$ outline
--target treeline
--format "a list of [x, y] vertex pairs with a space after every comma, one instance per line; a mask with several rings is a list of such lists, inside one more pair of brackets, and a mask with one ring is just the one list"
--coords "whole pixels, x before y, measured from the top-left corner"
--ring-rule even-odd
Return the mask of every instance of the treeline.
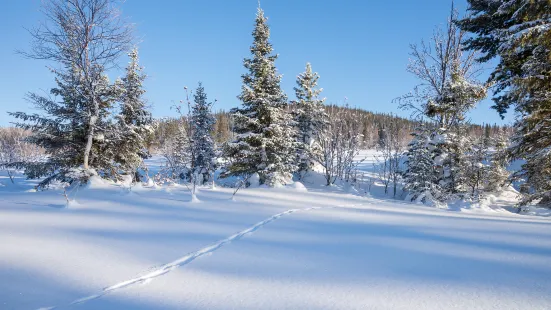
[[[358, 108], [354, 108], [346, 106], [326, 105], [323, 109], [330, 115], [341, 109], [345, 110], [349, 110], [354, 114], [358, 115], [361, 120], [362, 144], [363, 148], [376, 148], [384, 138], [384, 133], [389, 124], [396, 124], [399, 131], [400, 140], [408, 142], [412, 139], [411, 135], [420, 122], [408, 118], [400, 117], [390, 114], [373, 112]], [[182, 119], [175, 117], [171, 118], [167, 117], [165, 118], [157, 119], [154, 132], [148, 139], [148, 147], [152, 153], [156, 153], [169, 137], [176, 133], [181, 122], [187, 122], [186, 118]], [[231, 140], [234, 136], [232, 129], [232, 113], [220, 110], [213, 113], [216, 120], [212, 134], [213, 138], [218, 145], [222, 145]], [[476, 137], [484, 137], [488, 139], [497, 136], [511, 136], [514, 129], [506, 125], [501, 125], [495, 124], [469, 124], [466, 129], [467, 136]]]

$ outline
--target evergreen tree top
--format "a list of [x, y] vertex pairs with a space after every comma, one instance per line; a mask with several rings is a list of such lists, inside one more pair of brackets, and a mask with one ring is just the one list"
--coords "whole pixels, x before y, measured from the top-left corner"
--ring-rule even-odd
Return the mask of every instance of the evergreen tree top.
[[[250, 49], [252, 54], [258, 57], [261, 57], [269, 55], [273, 52], [273, 48], [269, 40], [270, 35], [270, 31], [269, 27], [267, 23], [268, 18], [264, 16], [264, 12], [260, 7], [257, 9], [257, 13], [255, 21], [255, 27], [252, 34], [254, 39], [253, 44]], [[274, 59], [278, 57], [276, 54]]]
[[207, 103], [207, 96], [205, 92], [205, 90], [201, 82], [200, 81], [194, 95], [194, 102], [198, 105], [211, 105]]
[[[143, 72], [143, 68], [139, 64], [138, 48], [133, 48], [128, 54], [130, 60], [128, 65], [126, 68], [126, 76], [122, 78], [122, 80], [127, 88], [132, 87], [139, 87], [141, 88], [143, 80], [147, 77]], [[139, 88], [139, 95], [145, 94], [145, 90]]]
[[250, 50], [253, 57], [244, 59], [244, 67], [249, 71], [242, 76], [243, 81], [242, 94], [238, 97], [243, 103], [245, 109], [256, 106], [285, 106], [287, 98], [280, 88], [281, 75], [277, 75], [277, 70], [275, 66], [275, 61], [279, 55], [273, 53], [273, 47], [269, 41], [270, 31], [263, 10], [259, 7], [255, 21], [255, 27], [253, 31], [253, 43]]
[[125, 123], [128, 125], [132, 124], [140, 126], [150, 124], [152, 120], [151, 113], [145, 109], [146, 103], [143, 97], [146, 91], [143, 87], [143, 82], [147, 76], [143, 72], [143, 68], [139, 64], [138, 50], [135, 47], [128, 55], [130, 59], [128, 66], [126, 68], [126, 74], [122, 79], [122, 87], [124, 91], [122, 98], [122, 109], [121, 114]]
[[310, 102], [317, 101], [321, 103], [326, 99], [317, 99], [323, 90], [322, 88], [316, 89], [317, 84], [319, 77], [318, 73], [312, 71], [311, 63], [307, 63], [305, 71], [297, 76], [297, 87], [294, 87], [297, 99], [301, 102], [302, 101]]

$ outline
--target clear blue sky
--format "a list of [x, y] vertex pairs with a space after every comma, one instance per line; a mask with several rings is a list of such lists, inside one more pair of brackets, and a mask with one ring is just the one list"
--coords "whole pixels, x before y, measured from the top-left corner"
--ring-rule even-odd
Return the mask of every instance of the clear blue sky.
[[[329, 103], [342, 104], [346, 96], [350, 105], [368, 110], [410, 116], [408, 111], [399, 111], [391, 100], [413, 89], [417, 81], [405, 70], [408, 62], [409, 44], [431, 36], [435, 26], [444, 24], [449, 13], [450, 1], [444, 0], [398, 1], [369, 0], [262, 0], [262, 6], [269, 18], [274, 48], [280, 56], [276, 64], [283, 77], [282, 86], [290, 99], [294, 99], [295, 76], [304, 70], [306, 62], [311, 62], [314, 70], [321, 75], [319, 82]], [[257, 4], [257, 0], [171, 0], [154, 1], [146, 0], [127, 0], [121, 8], [124, 16], [136, 25], [136, 33], [139, 38], [141, 63], [149, 77], [146, 82], [147, 97], [153, 107], [154, 117], [175, 116], [170, 106], [185, 97], [184, 86], [194, 88], [198, 81], [202, 81], [210, 99], [218, 99], [216, 109], [228, 109], [239, 104], [236, 98], [240, 91], [243, 58], [248, 56]], [[35, 26], [42, 17], [39, 11], [40, 0], [0, 0], [5, 2], [0, 13], [1, 45], [0, 54], [0, 127], [14, 120], [7, 115], [6, 111], [29, 111], [32, 107], [23, 98], [27, 91], [44, 91], [53, 86], [53, 75], [47, 70], [43, 61], [24, 59], [14, 50], [28, 48], [30, 37], [23, 28]], [[502, 123], [496, 112], [490, 109], [491, 102], [487, 99], [470, 116], [474, 123]], [[456, 6], [463, 12], [466, 0], [456, 0]], [[110, 77], [114, 80], [120, 72], [113, 72]]]

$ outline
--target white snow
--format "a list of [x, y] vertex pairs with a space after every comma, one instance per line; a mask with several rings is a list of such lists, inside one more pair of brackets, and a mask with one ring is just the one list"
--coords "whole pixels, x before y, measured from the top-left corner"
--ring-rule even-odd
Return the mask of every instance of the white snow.
[[[0, 227], [0, 309], [145, 309], [549, 309], [551, 302], [551, 218], [514, 214], [505, 207], [514, 193], [492, 196], [478, 206], [463, 206], [442, 210], [380, 196], [380, 189], [375, 184], [369, 196], [342, 186], [326, 187], [318, 184], [316, 174], [302, 182], [276, 189], [260, 188], [240, 189], [232, 202], [233, 189], [202, 187], [197, 193], [198, 203], [194, 203], [186, 186], [133, 186], [131, 196], [122, 192], [123, 185], [94, 179], [93, 185], [79, 190], [68, 207], [61, 191], [29, 192], [35, 182], [18, 178], [15, 186], [0, 178]], [[362, 164], [369, 175], [369, 160]]]

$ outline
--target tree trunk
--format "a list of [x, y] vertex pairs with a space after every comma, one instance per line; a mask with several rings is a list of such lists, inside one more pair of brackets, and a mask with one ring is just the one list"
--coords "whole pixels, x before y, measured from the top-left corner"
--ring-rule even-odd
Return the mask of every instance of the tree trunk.
[[94, 115], [90, 117], [89, 129], [86, 137], [87, 141], [84, 152], [84, 159], [83, 166], [85, 170], [89, 170], [89, 159], [92, 146], [95, 128], [95, 124], [97, 120], [97, 116]]
[[7, 172], [9, 177], [12, 184], [15, 184], [14, 180], [14, 176], [13, 175], [9, 169], [10, 168], [6, 169]]

